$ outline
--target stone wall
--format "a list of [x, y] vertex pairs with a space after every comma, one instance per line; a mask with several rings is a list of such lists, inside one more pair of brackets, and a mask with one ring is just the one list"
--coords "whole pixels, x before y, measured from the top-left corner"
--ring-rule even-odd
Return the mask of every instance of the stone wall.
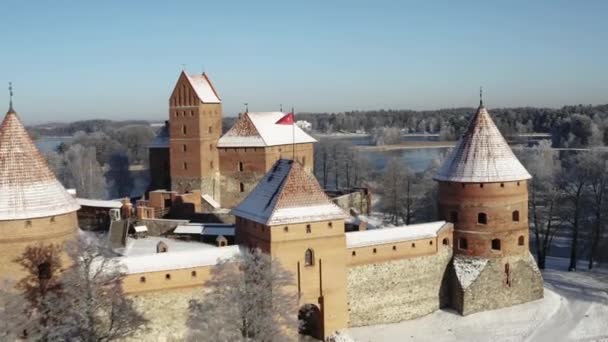
[[436, 254], [425, 256], [408, 258], [380, 263], [376, 263], [352, 267], [348, 271], [348, 281], [347, 290], [350, 319], [349, 326], [361, 326], [396, 322], [424, 316], [448, 304], [447, 277], [447, 269], [452, 257], [452, 247], [442, 245]]
[[543, 298], [543, 279], [534, 259], [529, 252], [522, 256], [512, 256], [507, 258], [493, 259], [487, 259], [459, 256], [454, 257], [453, 267], [450, 272], [451, 276], [451, 306], [463, 315], [515, 305]]
[[356, 188], [340, 191], [327, 191], [327, 193], [331, 198], [333, 202], [344, 210], [349, 213], [351, 208], [357, 210], [359, 214], [366, 215], [370, 214], [371, 195], [368, 189], [362, 188]]

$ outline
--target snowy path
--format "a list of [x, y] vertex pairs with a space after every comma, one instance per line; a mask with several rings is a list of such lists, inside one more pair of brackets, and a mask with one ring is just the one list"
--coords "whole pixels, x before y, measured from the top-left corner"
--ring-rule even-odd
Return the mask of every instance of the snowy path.
[[375, 341], [488, 341], [496, 342], [501, 341], [608, 341], [608, 272], [604, 270], [596, 272], [567, 272], [562, 270], [561, 260], [554, 260], [548, 264], [552, 269], [543, 272], [545, 279], [545, 297], [537, 301], [507, 308], [474, 314], [464, 317], [450, 311], [438, 311], [430, 315], [414, 320], [394, 324], [352, 328], [347, 333], [360, 342]]

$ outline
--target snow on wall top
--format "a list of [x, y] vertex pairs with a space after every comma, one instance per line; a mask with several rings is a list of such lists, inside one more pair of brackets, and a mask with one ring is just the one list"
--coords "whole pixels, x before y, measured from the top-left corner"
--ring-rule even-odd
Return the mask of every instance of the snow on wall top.
[[9, 111], [0, 126], [0, 220], [8, 220], [27, 219], [59, 215], [77, 211], [80, 207], [72, 195], [68, 193], [49, 168], [46, 161], [30, 138], [27, 132], [14, 111]]
[[483, 270], [488, 262], [488, 259], [472, 257], [464, 256], [454, 256], [453, 263], [456, 275], [463, 290], [467, 288], [476, 280]]
[[436, 237], [439, 231], [445, 226], [446, 222], [444, 221], [436, 221], [438, 222], [433, 222], [418, 224], [408, 225], [397, 227], [389, 227], [363, 231], [349, 232], [346, 233], [346, 240], [347, 248], [354, 248], [405, 241]]
[[314, 177], [306, 171], [299, 163], [280, 158], [253, 190], [237, 207], [232, 210], [233, 215], [248, 219], [262, 224], [271, 225], [288, 224], [339, 219], [346, 219], [344, 211], [332, 202], [323, 191]]
[[510, 148], [491, 118], [485, 107], [481, 104], [472, 118], [466, 131], [450, 154], [443, 163], [434, 178], [439, 181], [462, 182], [503, 182], [530, 179], [531, 176], [519, 161]]
[[184, 70], [184, 74], [189, 82], [196, 93], [200, 101], [204, 103], [222, 103], [218, 95], [205, 72], [200, 75], [188, 75]]
[[126, 274], [132, 274], [172, 270], [206, 266], [212, 266], [217, 264], [219, 260], [229, 259], [240, 254], [240, 250], [238, 245], [231, 246], [197, 249], [182, 251], [159, 253], [142, 255], [128, 256], [118, 258], [119, 265], [123, 267]]
[[80, 198], [75, 199], [79, 205], [85, 207], [95, 207], [99, 208], [118, 209], [122, 208], [122, 202], [114, 200], [100, 200]]
[[296, 144], [305, 143], [313, 143], [317, 141], [305, 132], [297, 125], [280, 125], [275, 123], [287, 113], [279, 112], [247, 112], [241, 116], [230, 130], [219, 139], [218, 143], [218, 147], [263, 147], [270, 146], [285, 145], [294, 143], [294, 136]]

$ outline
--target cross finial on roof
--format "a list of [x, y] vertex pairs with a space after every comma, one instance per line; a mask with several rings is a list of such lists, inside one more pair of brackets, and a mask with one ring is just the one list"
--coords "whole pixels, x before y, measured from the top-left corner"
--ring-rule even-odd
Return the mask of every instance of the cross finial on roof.
[[248, 103], [244, 103], [245, 107], [245, 113], [248, 113]]
[[9, 94], [9, 109], [8, 111], [9, 113], [14, 112], [13, 105], [13, 100], [12, 102], [13, 96], [13, 91], [12, 82], [9, 82], [9, 88], [8, 86]]
[[480, 85], [480, 94], [479, 92], [480, 100], [480, 107], [483, 106], [482, 92], [482, 88]]

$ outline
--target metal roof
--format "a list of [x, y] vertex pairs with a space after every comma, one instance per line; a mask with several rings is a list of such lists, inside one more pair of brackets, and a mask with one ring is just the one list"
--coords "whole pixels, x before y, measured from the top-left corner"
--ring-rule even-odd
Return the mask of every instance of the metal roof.
[[466, 131], [439, 169], [433, 179], [440, 181], [471, 183], [494, 182], [504, 182], [530, 179], [531, 176], [517, 158], [498, 129], [484, 106], [481, 104], [472, 118]]

